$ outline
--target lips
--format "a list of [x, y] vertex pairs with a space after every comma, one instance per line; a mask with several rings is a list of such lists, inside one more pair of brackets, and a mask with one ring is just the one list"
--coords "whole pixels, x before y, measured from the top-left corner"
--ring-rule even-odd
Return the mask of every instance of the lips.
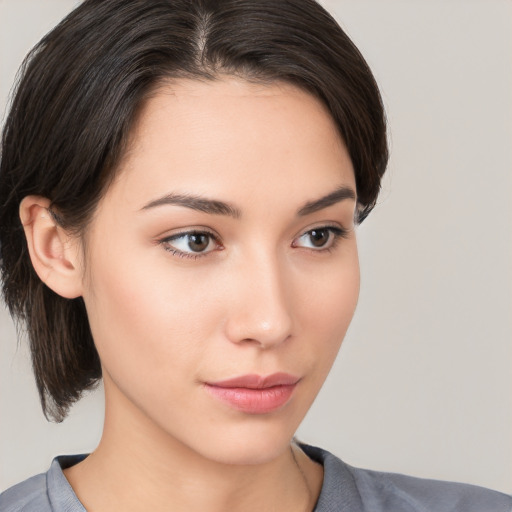
[[266, 414], [277, 410], [284, 406], [290, 399], [300, 379], [292, 375], [284, 373], [277, 373], [264, 377], [257, 375], [246, 375], [222, 381], [212, 382], [205, 383], [205, 388], [212, 396], [231, 407], [245, 413], [252, 414]]

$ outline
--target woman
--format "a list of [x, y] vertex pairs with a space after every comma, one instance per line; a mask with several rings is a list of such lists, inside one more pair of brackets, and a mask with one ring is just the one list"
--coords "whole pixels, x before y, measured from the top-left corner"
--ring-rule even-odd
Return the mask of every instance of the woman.
[[313, 1], [150, 2], [110, 0], [85, 2], [39, 44], [26, 68], [4, 130], [0, 179], [3, 294], [12, 312], [27, 324], [37, 383], [45, 413], [60, 420], [80, 394], [103, 378], [107, 405], [102, 441], [91, 455], [55, 459], [50, 470], [7, 491], [0, 499], [1, 510], [355, 510], [508, 510], [512, 502], [508, 496], [468, 486], [427, 481], [351, 468], [326, 451], [293, 442], [294, 433], [327, 376], [354, 311], [360, 285], [354, 228], [373, 209], [387, 160], [384, 114], [377, 86], [361, 55], [329, 15]]

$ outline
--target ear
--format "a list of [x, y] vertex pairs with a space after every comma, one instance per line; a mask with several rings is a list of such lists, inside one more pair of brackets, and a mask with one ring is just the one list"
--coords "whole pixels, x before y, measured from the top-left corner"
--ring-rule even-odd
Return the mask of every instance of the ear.
[[21, 202], [19, 212], [27, 241], [29, 252], [33, 267], [41, 280], [56, 293], [66, 298], [75, 298], [82, 295], [82, 271], [78, 239], [72, 237], [62, 228], [58, 224], [49, 210], [51, 202], [46, 198], [39, 196], [27, 196]]

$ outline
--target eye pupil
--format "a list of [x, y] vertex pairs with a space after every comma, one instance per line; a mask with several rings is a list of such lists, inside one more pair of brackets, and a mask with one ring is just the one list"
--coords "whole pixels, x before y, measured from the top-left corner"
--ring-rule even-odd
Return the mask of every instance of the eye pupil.
[[189, 234], [188, 237], [188, 244], [189, 248], [193, 251], [198, 252], [204, 251], [209, 245], [209, 235], [205, 234]]
[[322, 229], [316, 229], [311, 231], [310, 232], [310, 237], [312, 244], [316, 247], [321, 247], [327, 243], [329, 239], [329, 234], [328, 230]]

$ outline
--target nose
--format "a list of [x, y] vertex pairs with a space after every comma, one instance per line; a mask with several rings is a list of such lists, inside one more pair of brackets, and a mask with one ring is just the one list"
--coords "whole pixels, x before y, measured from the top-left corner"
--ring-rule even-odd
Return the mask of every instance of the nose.
[[235, 343], [253, 343], [264, 349], [272, 348], [286, 341], [292, 334], [292, 320], [290, 279], [287, 275], [286, 270], [276, 257], [254, 257], [251, 262], [245, 261], [236, 268], [230, 278], [234, 284], [232, 291], [232, 296], [225, 326], [227, 339]]

